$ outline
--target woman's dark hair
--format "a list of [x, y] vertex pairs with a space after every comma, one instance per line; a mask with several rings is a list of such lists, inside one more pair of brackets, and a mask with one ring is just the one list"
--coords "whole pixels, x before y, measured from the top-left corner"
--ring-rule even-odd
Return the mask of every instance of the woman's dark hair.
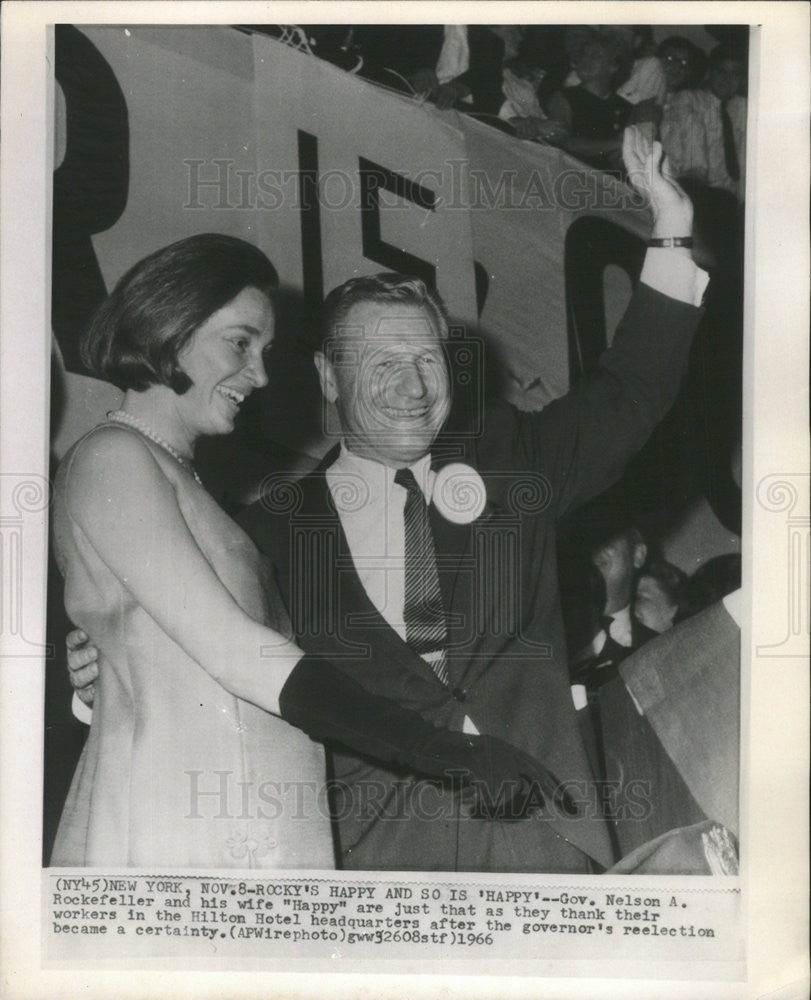
[[621, 35], [610, 29], [597, 30], [588, 38], [584, 42], [579, 52], [579, 57], [589, 48], [599, 48], [606, 57], [614, 60], [615, 68], [611, 78], [611, 88], [616, 89], [629, 78], [633, 62], [633, 55], [629, 46]]
[[110, 295], [98, 309], [82, 339], [80, 347], [82, 360], [94, 374], [123, 388], [142, 391], [152, 384], [164, 384], [180, 395], [186, 392], [192, 383], [177, 361], [180, 353], [196, 331], [207, 319], [247, 288], [254, 288], [271, 298], [278, 284], [276, 271], [264, 253], [247, 241], [220, 234], [201, 234], [184, 239], [161, 249], [141, 260], [123, 275]]

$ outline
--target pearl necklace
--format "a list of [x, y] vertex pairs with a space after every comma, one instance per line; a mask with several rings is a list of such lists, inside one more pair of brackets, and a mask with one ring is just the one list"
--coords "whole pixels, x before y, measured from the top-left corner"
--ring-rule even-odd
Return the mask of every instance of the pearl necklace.
[[127, 425], [138, 431], [169, 454], [182, 466], [190, 472], [198, 484], [202, 486], [202, 482], [193, 464], [189, 459], [185, 458], [147, 425], [138, 418], [122, 410], [107, 412], [107, 420]]

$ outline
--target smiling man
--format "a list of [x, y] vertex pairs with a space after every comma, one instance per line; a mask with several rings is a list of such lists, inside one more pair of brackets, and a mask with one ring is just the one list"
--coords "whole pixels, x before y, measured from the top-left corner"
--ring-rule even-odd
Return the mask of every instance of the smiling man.
[[497, 734], [536, 756], [562, 780], [581, 808], [575, 819], [548, 805], [521, 822], [496, 822], [467, 814], [450, 790], [337, 749], [333, 752], [334, 807], [343, 866], [354, 869], [590, 872], [603, 870], [615, 861], [578, 731], [570, 693], [556, 572], [555, 523], [559, 516], [612, 484], [670, 406], [683, 372], [705, 282], [689, 256], [692, 206], [662, 166], [660, 149], [634, 128], [625, 136], [626, 167], [650, 196], [656, 222], [640, 284], [597, 376], [537, 413], [522, 413], [502, 402], [490, 403], [462, 435], [447, 432], [451, 382], [443, 348], [448, 326], [441, 300], [418, 279], [389, 274], [353, 279], [331, 292], [325, 304], [324, 342], [314, 357], [325, 399], [336, 406], [340, 442], [313, 473], [296, 483], [269, 483], [265, 495], [240, 517], [241, 524], [272, 561], [301, 647], [331, 657], [360, 682], [448, 728]]
[[441, 341], [447, 336], [447, 324], [440, 305], [421, 282], [393, 274], [352, 280], [334, 291], [325, 304], [326, 339], [322, 351], [316, 352], [315, 361], [325, 399], [337, 406], [345, 449], [358, 457], [372, 459], [394, 469], [411, 464], [427, 455], [450, 410], [450, 383]]
[[[616, 860], [580, 735], [571, 696], [557, 577], [555, 538], [556, 518], [610, 486], [671, 405], [683, 374], [707, 279], [691, 259], [692, 205], [662, 161], [661, 150], [639, 127], [626, 130], [624, 149], [627, 174], [650, 198], [655, 223], [639, 284], [596, 375], [538, 413], [522, 413], [500, 400], [486, 405], [458, 433], [450, 430], [451, 381], [445, 355], [448, 322], [440, 298], [417, 278], [389, 274], [353, 279], [331, 292], [325, 304], [324, 340], [314, 358], [325, 399], [337, 413], [337, 444], [315, 471], [298, 482], [270, 480], [262, 497], [239, 517], [243, 527], [270, 560], [298, 642], [307, 653], [324, 655], [373, 693], [391, 698], [446, 729], [501, 737], [540, 760], [562, 783], [579, 812], [546, 800], [514, 822], [469, 813], [456, 789], [333, 747], [331, 808], [337, 827], [340, 864], [351, 869], [589, 873], [606, 869]], [[93, 681], [88, 654], [69, 657], [76, 687]]]

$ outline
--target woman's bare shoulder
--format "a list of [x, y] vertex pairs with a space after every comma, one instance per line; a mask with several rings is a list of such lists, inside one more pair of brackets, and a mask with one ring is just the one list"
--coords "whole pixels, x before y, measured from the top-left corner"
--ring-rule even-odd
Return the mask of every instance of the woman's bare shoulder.
[[90, 501], [108, 497], [118, 487], [122, 490], [130, 490], [136, 485], [142, 486], [158, 477], [165, 478], [163, 473], [147, 442], [138, 434], [124, 427], [103, 423], [86, 434], [67, 453], [60, 468], [68, 497], [72, 500]]

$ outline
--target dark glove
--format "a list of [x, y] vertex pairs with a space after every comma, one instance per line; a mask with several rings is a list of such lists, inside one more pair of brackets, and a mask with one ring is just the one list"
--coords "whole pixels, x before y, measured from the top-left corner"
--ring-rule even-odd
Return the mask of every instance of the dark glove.
[[496, 819], [503, 821], [524, 819], [536, 812], [547, 803], [552, 803], [568, 815], [578, 815], [578, 808], [553, 773], [533, 757], [495, 736], [472, 737], [476, 742], [473, 753], [479, 757], [469, 765], [471, 776], [469, 783], [477, 795], [471, 813], [474, 818]]
[[360, 753], [385, 763], [393, 763], [432, 777], [457, 779], [470, 788], [475, 796], [474, 815], [495, 819], [521, 819], [549, 799], [571, 814], [576, 814], [577, 809], [551, 773], [535, 759], [496, 737], [472, 735], [437, 728], [413, 711], [405, 709], [392, 700], [373, 695], [325, 659], [308, 655], [300, 660], [289, 676], [279, 696], [280, 715], [318, 741], [335, 740]]

